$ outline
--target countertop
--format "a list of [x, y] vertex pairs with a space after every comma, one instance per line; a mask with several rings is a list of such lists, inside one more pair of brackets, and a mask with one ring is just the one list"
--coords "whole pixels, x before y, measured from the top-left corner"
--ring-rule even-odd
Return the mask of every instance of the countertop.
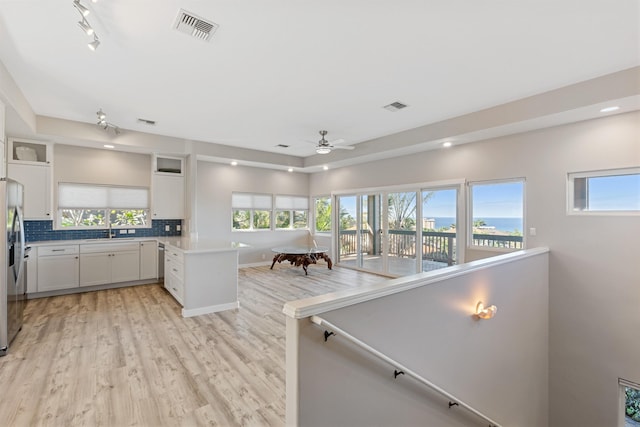
[[224, 252], [225, 251], [235, 251], [239, 249], [249, 247], [249, 245], [239, 242], [209, 239], [201, 239], [195, 240], [185, 237], [180, 238], [173, 238], [170, 240], [164, 241], [165, 245], [170, 247], [174, 247], [186, 253]]
[[173, 236], [150, 236], [146, 237], [126, 238], [113, 238], [66, 240], [54, 240], [46, 241], [26, 242], [27, 246], [39, 247], [40, 246], [65, 245], [90, 244], [111, 244], [150, 241], [155, 241], [162, 243], [166, 246], [174, 247], [186, 253], [195, 253], [216, 252], [233, 251], [249, 246], [244, 243], [210, 239], [205, 239], [195, 240], [187, 237]]

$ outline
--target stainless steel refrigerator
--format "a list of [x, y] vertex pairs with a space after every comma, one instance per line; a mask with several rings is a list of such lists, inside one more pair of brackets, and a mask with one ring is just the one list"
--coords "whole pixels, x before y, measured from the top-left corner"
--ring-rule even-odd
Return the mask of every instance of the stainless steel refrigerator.
[[4, 356], [7, 352], [9, 346], [21, 328], [26, 294], [26, 279], [25, 258], [28, 252], [25, 243], [24, 227], [22, 214], [23, 200], [23, 187], [21, 183], [3, 177], [0, 181], [0, 356]]

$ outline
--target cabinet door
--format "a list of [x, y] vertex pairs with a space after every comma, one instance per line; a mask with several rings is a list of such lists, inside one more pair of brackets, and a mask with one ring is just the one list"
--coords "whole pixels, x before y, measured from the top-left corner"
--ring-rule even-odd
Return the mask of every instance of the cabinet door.
[[80, 286], [89, 286], [110, 283], [111, 281], [111, 254], [107, 253], [89, 253], [80, 255]]
[[37, 288], [38, 292], [79, 287], [79, 268], [78, 255], [60, 255], [58, 256], [39, 257], [37, 263]]
[[140, 280], [149, 279], [154, 279], [158, 277], [158, 256], [157, 241], [145, 241], [140, 243]]
[[52, 219], [51, 212], [51, 198], [50, 194], [51, 178], [51, 169], [49, 166], [14, 164], [9, 162], [8, 167], [8, 176], [24, 185], [24, 218], [27, 220], [48, 220]]
[[153, 177], [152, 203], [152, 219], [183, 219], [185, 208], [185, 188], [183, 176], [173, 176], [154, 174]]
[[114, 283], [139, 280], [140, 276], [140, 256], [139, 251], [123, 251], [121, 252], [115, 252], [111, 254], [111, 282]]

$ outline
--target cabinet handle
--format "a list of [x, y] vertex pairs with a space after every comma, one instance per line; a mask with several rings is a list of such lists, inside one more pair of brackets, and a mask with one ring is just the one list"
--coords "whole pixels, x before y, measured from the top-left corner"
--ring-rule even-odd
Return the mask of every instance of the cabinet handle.
[[52, 249], [52, 252], [63, 252], [66, 250], [64, 249]]

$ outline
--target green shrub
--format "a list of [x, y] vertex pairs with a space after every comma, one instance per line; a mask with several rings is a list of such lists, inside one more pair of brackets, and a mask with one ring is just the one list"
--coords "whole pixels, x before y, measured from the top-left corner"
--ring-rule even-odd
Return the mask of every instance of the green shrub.
[[632, 419], [632, 420], [640, 422], [640, 390], [635, 389], [627, 387], [625, 390], [626, 400], [626, 406], [625, 408], [626, 416]]

